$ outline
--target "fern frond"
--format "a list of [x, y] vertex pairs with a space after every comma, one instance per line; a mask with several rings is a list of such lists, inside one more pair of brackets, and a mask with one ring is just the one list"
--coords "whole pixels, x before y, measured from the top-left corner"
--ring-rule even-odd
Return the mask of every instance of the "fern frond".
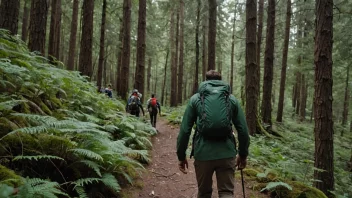
[[80, 198], [89, 198], [85, 191], [83, 187], [76, 187], [75, 190], [77, 193], [79, 197]]
[[4, 102], [0, 102], [0, 111], [9, 110], [10, 110], [15, 106], [24, 102], [27, 102], [24, 100], [11, 100]]
[[36, 134], [46, 132], [48, 132], [49, 128], [46, 126], [36, 126], [34, 127], [26, 127], [17, 129], [7, 134], [8, 135], [9, 135], [19, 132], [30, 134]]
[[283, 187], [289, 190], [292, 190], [292, 188], [289, 184], [282, 182], [269, 182], [266, 187], [261, 190], [261, 192], [267, 191], [271, 191], [277, 188], [278, 187]]
[[96, 172], [98, 176], [102, 177], [100, 170], [101, 166], [98, 164], [92, 161], [88, 160], [81, 160], [80, 162], [84, 164], [95, 171]]
[[104, 184], [106, 186], [115, 192], [119, 192], [121, 189], [121, 188], [117, 180], [112, 174], [106, 174], [108, 173], [104, 174], [101, 180]]
[[70, 149], [70, 151], [74, 152], [74, 153], [82, 155], [92, 159], [97, 159], [95, 160], [103, 161], [103, 160], [102, 156], [90, 150], [77, 148], [78, 149]]
[[75, 185], [74, 188], [75, 189], [77, 187], [84, 187], [84, 185], [95, 183], [97, 183], [101, 181], [101, 179], [99, 178], [83, 178], [78, 180], [74, 182], [71, 183]]
[[127, 156], [137, 160], [139, 160], [143, 162], [150, 163], [151, 160], [148, 155], [148, 151], [146, 150], [136, 150], [131, 149], [124, 151], [123, 154], [127, 155]]
[[58, 121], [57, 119], [51, 116], [47, 116], [32, 114], [16, 113], [11, 114], [14, 116], [22, 117], [30, 121], [40, 124], [48, 124], [48, 125], [50, 124]]
[[45, 155], [38, 155], [36, 156], [15, 156], [17, 157], [13, 158], [13, 161], [24, 160], [33, 160], [37, 161], [43, 159], [55, 159], [64, 161], [66, 160], [62, 158], [57, 156]]

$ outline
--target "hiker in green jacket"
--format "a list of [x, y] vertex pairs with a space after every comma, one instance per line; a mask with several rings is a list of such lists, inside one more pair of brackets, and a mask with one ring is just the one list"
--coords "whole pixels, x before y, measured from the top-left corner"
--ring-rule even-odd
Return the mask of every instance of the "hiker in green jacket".
[[[244, 114], [237, 99], [230, 93], [230, 86], [221, 80], [221, 74], [213, 70], [206, 72], [206, 80], [200, 84], [197, 94], [193, 95], [190, 100], [185, 111], [181, 125], [177, 141], [177, 154], [179, 162], [178, 166], [181, 172], [187, 174], [188, 163], [186, 157], [186, 152], [193, 125], [196, 124], [195, 134], [193, 138], [191, 157], [194, 155], [194, 164], [198, 186], [198, 198], [211, 198], [212, 192], [212, 177], [214, 172], [216, 173], [218, 192], [220, 198], [234, 198], [234, 174], [236, 166], [240, 170], [246, 167], [249, 143], [249, 137], [248, 130]], [[232, 123], [238, 132], [239, 147], [237, 153], [235, 140], [232, 129]]]

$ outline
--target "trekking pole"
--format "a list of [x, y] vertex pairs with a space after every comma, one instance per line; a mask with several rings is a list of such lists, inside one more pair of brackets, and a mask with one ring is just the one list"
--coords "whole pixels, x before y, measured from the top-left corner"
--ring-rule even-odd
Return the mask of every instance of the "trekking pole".
[[243, 193], [243, 197], [245, 198], [245, 189], [244, 184], [243, 173], [242, 169], [240, 170], [241, 174], [242, 186]]

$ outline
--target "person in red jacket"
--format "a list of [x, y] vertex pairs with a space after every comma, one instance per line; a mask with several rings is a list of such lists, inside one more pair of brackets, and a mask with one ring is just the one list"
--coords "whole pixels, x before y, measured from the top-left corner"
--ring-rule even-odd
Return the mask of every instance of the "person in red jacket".
[[151, 125], [154, 127], [156, 127], [156, 122], [158, 111], [160, 116], [161, 114], [161, 106], [159, 102], [157, 100], [155, 96], [155, 94], [152, 94], [150, 99], [147, 102], [148, 105], [147, 108], [149, 112], [151, 121]]

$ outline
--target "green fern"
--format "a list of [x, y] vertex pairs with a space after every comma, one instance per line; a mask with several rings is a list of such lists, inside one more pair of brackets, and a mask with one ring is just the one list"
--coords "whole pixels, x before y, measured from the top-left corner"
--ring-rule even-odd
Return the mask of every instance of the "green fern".
[[77, 187], [84, 187], [84, 185], [90, 184], [97, 183], [102, 180], [99, 178], [83, 178], [78, 180], [74, 182], [71, 183], [75, 185], [74, 188], [75, 189]]
[[268, 191], [272, 191], [279, 187], [282, 187], [286, 189], [291, 191], [292, 189], [292, 188], [289, 184], [282, 182], [269, 182], [266, 186], [266, 187], [261, 190], [261, 192]]
[[115, 192], [119, 192], [121, 189], [121, 188], [118, 182], [115, 177], [111, 174], [105, 173], [107, 174], [104, 174], [101, 180], [104, 184], [106, 186]]
[[102, 177], [102, 175], [100, 171], [100, 170], [102, 167], [98, 164], [92, 161], [88, 160], [81, 160], [80, 162], [84, 164], [95, 171], [96, 172], [98, 176]]
[[97, 153], [94, 152], [90, 150], [77, 148], [75, 149], [70, 149], [71, 152], [72, 150], [72, 152], [80, 155], [85, 156], [89, 158], [98, 160], [99, 161], [103, 161], [103, 157]]
[[52, 160], [50, 159], [59, 160], [65, 161], [66, 160], [62, 158], [57, 156], [45, 155], [37, 155], [35, 156], [15, 156], [17, 157], [13, 158], [13, 161], [24, 160], [33, 160], [38, 161], [42, 159], [45, 159]]

